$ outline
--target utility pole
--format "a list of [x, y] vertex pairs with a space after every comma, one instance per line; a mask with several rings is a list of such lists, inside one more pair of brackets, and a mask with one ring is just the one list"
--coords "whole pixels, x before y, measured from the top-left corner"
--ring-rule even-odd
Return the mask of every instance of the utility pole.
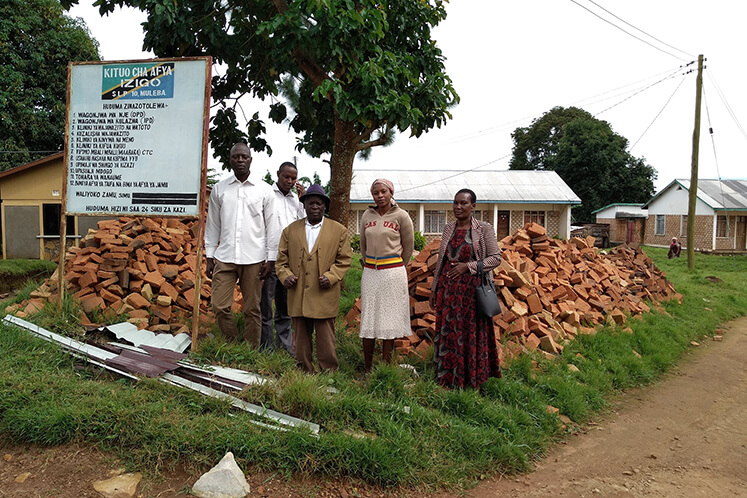
[[689, 193], [689, 200], [687, 226], [687, 253], [688, 269], [692, 271], [695, 267], [694, 256], [694, 227], [696, 206], [698, 185], [698, 168], [699, 144], [701, 121], [702, 74], [704, 57], [701, 53], [698, 57], [698, 70], [696, 80], [696, 90], [695, 121], [692, 144], [691, 175]]

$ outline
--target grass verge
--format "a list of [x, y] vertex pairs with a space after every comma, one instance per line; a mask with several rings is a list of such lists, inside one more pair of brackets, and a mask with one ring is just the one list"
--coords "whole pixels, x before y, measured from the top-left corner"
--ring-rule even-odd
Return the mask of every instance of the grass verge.
[[747, 309], [747, 258], [697, 255], [695, 272], [686, 270], [686, 259], [666, 260], [666, 250], [651, 248], [647, 251], [684, 296], [682, 305], [669, 301], [660, 312], [629, 320], [632, 334], [609, 328], [567, 344], [562, 354], [553, 362], [538, 356], [522, 356], [507, 367], [503, 379], [492, 379], [480, 390], [445, 390], [434, 384], [430, 360], [411, 361], [420, 375], [395, 366], [379, 365], [367, 378], [361, 378], [362, 354], [358, 337], [338, 330], [338, 350], [341, 366], [338, 372], [310, 376], [298, 373], [291, 358], [283, 352], [260, 353], [215, 339], [204, 342], [198, 360], [213, 361], [260, 372], [276, 378], [278, 382], [242, 392], [243, 399], [322, 425], [319, 439], [303, 431], [275, 432], [251, 425], [249, 415], [230, 416], [226, 404], [153, 381], [130, 382], [86, 369], [50, 345], [12, 328], [0, 327], [0, 433], [3, 437], [50, 446], [70, 442], [93, 444], [116, 453], [133, 467], [155, 471], [163, 465], [178, 462], [202, 471], [231, 450], [244, 468], [273, 469], [287, 475], [347, 476], [386, 486], [468, 488], [484, 476], [524, 470], [555, 439], [574, 428], [546, 409], [550, 404], [575, 423], [586, 423], [606, 407], [608, 398], [619, 390], [652, 383], [680, 359], [692, 341], [712, 334], [720, 323], [744, 314]]

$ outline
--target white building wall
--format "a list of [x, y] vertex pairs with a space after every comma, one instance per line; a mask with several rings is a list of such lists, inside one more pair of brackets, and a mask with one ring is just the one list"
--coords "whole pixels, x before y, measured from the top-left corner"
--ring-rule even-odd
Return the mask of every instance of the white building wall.
[[[681, 215], [688, 215], [689, 193], [687, 189], [675, 184], [648, 205], [648, 212], [649, 216], [658, 214]], [[696, 201], [696, 215], [714, 215], [714, 210], [698, 198]]]

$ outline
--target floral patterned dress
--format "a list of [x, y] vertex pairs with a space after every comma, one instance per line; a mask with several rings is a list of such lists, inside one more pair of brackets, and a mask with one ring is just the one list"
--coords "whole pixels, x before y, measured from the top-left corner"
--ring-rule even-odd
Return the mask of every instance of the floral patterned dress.
[[470, 229], [457, 229], [448, 244], [436, 291], [436, 307], [437, 311], [434, 358], [436, 370], [436, 382], [445, 387], [468, 387], [477, 388], [491, 377], [501, 377], [501, 372], [498, 357], [492, 320], [481, 315], [476, 311], [475, 290], [478, 283], [478, 276], [468, 273], [452, 279], [447, 276], [451, 263], [471, 261], [475, 259]]

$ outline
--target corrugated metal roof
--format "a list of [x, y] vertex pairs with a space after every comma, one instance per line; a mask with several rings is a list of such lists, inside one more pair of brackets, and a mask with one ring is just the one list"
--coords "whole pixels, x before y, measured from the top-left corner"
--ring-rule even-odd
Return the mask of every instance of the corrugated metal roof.
[[[713, 209], [742, 210], [747, 209], [747, 180], [734, 179], [730, 180], [704, 179], [698, 179], [698, 192], [697, 197]], [[689, 191], [690, 187], [690, 179], [677, 179], [673, 183], [677, 182]]]
[[643, 203], [612, 203], [607, 205], [592, 212], [591, 214], [595, 214], [604, 210], [611, 207], [625, 206], [629, 206], [634, 207], [639, 209], [633, 209], [633, 211], [638, 211], [643, 205]]
[[528, 171], [524, 170], [476, 171], [443, 170], [421, 171], [391, 171], [356, 169], [353, 174], [350, 199], [354, 203], [372, 203], [370, 187], [374, 180], [383, 177], [394, 182], [395, 192], [394, 198], [400, 202], [422, 202], [427, 203], [444, 202], [451, 203], [456, 192], [463, 188], [469, 188], [475, 192], [478, 202], [505, 203], [533, 203], [578, 204], [582, 202], [566, 183], [553, 171]]

